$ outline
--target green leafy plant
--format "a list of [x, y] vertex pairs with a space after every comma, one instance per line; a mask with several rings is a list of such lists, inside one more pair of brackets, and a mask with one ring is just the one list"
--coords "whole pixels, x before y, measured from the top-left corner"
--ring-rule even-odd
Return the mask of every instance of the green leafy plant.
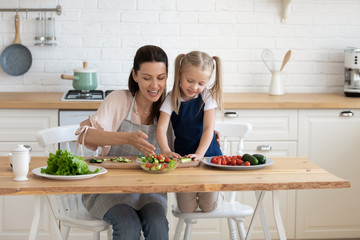
[[90, 171], [87, 164], [83, 158], [76, 156], [72, 153], [65, 150], [58, 150], [57, 149], [56, 154], [50, 153], [49, 156], [47, 163], [48, 164], [47, 168], [41, 168], [41, 173], [43, 173], [53, 175], [80, 175], [98, 173], [99, 169], [94, 170], [96, 171]]

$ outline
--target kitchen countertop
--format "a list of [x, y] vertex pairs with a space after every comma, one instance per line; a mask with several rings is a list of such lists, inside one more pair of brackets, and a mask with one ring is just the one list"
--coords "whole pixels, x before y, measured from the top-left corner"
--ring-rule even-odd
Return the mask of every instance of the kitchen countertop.
[[[271, 96], [266, 93], [224, 93], [224, 105], [225, 109], [317, 109], [360, 108], [360, 98], [355, 98], [345, 97], [343, 93], [289, 93], [279, 96]], [[101, 101], [61, 101], [63, 94], [62, 92], [0, 92], [0, 109], [50, 109], [73, 110], [96, 110], [100, 105]]]

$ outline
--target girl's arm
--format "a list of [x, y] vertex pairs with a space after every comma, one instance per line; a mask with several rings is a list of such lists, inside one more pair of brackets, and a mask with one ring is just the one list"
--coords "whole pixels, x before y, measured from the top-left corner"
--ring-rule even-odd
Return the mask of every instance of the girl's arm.
[[160, 148], [162, 153], [167, 157], [175, 158], [179, 158], [182, 157], [178, 154], [174, 152], [172, 152], [169, 146], [167, 138], [167, 132], [170, 120], [170, 115], [162, 111], [160, 113], [160, 117], [159, 117], [157, 126], [156, 131], [156, 139], [158, 144]]
[[189, 157], [199, 161], [203, 158], [205, 154], [211, 143], [213, 137], [214, 131], [215, 122], [216, 114], [216, 108], [214, 108], [208, 110], [204, 112], [203, 129], [203, 132], [200, 141], [199, 145], [195, 153], [196, 154], [192, 154], [186, 155]]
[[[131, 145], [137, 149], [145, 155], [149, 155], [154, 154], [155, 147], [151, 144], [146, 141], [148, 135], [140, 131], [130, 132], [115, 132], [100, 130], [101, 129], [88, 128], [84, 141], [85, 145], [92, 145], [101, 146], [114, 145], [127, 144]], [[86, 125], [91, 127], [90, 121], [86, 120], [79, 125], [83, 126]], [[80, 135], [80, 139], [82, 139], [84, 133], [84, 132]]]

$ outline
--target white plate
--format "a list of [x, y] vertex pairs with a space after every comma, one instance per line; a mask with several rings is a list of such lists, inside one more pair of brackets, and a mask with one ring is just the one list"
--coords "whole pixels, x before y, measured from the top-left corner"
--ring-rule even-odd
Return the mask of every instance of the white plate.
[[53, 175], [41, 173], [41, 168], [46, 168], [47, 166], [40, 167], [32, 170], [32, 171], [35, 175], [47, 178], [59, 180], [76, 180], [87, 179], [92, 178], [99, 175], [104, 174], [107, 172], [107, 169], [100, 167], [89, 165], [88, 166], [90, 171], [94, 171], [98, 168], [99, 168], [99, 172], [98, 173], [79, 175], [64, 176], [62, 175]]
[[241, 165], [243, 166], [234, 165], [236, 166], [228, 165], [220, 165], [212, 163], [211, 162], [211, 158], [213, 157], [207, 157], [203, 159], [202, 160], [202, 161], [204, 164], [209, 166], [221, 168], [231, 170], [254, 170], [262, 168], [270, 165], [273, 164], [273, 160], [268, 158], [266, 159], [266, 163], [264, 164], [255, 165], [247, 166]]

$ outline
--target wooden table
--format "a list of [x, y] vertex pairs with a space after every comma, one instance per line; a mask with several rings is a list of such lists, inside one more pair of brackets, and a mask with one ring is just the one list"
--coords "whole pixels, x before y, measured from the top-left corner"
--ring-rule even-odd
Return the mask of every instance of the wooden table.
[[[273, 206], [275, 213], [275, 217], [280, 239], [286, 239], [286, 237], [279, 210], [278, 190], [307, 189], [350, 188], [350, 182], [335, 176], [304, 158], [273, 158], [274, 162], [272, 165], [253, 171], [235, 171], [223, 170], [202, 165], [196, 168], [178, 168], [171, 172], [164, 174], [150, 174], [140, 169], [108, 169], [107, 173], [91, 179], [70, 181], [65, 181], [53, 180], [37, 176], [32, 173], [31, 169], [47, 165], [46, 163], [47, 157], [32, 157], [30, 166], [29, 181], [23, 182], [19, 182], [13, 181], [13, 174], [7, 157], [0, 157], [0, 195], [36, 195], [59, 194], [96, 193], [132, 193], [136, 192], [140, 193], [161, 192], [197, 192], [220, 191], [260, 191], [257, 205], [255, 209], [253, 219], [258, 214], [258, 208], [262, 208], [262, 199], [266, 191], [272, 191], [273, 195]], [[253, 221], [251, 221], [248, 232], [247, 239], [250, 239]]]

